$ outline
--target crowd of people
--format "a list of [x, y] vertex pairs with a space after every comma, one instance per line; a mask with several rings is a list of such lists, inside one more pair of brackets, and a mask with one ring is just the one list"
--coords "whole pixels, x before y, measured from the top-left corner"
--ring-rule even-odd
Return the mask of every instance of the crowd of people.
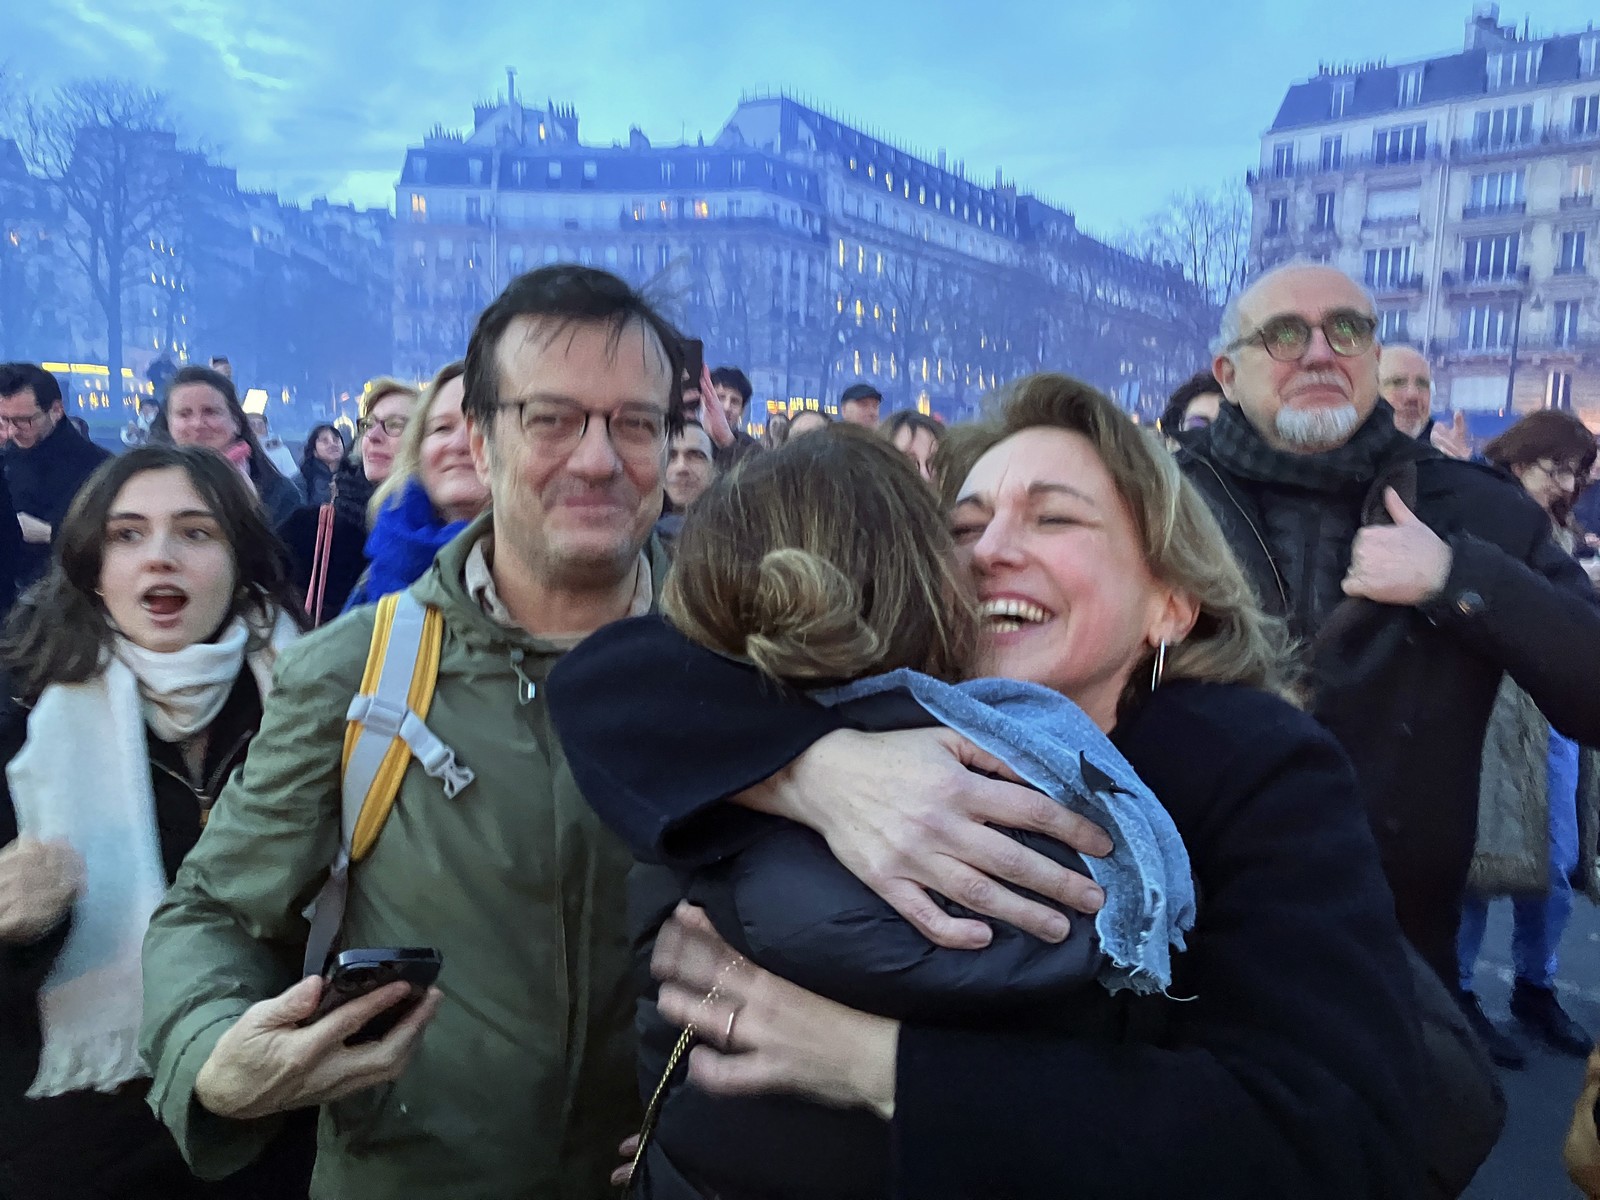
[[[1459, 1196], [1502, 1132], [1505, 1106], [1494, 1069], [1521, 1065], [1524, 1044], [1486, 1014], [1472, 987], [1491, 899], [1514, 898], [1512, 1018], [1543, 1045], [1582, 1058], [1594, 1041], [1558, 1000], [1559, 946], [1578, 891], [1600, 897], [1600, 518], [1595, 435], [1569, 412], [1531, 412], [1480, 448], [1460, 418], [1435, 420], [1428, 358], [1378, 341], [1371, 296], [1334, 268], [1296, 262], [1261, 275], [1223, 312], [1210, 366], [1178, 389], [1155, 432], [1066, 374], [1018, 379], [975, 420], [950, 427], [852, 383], [835, 406], [748, 422], [753, 387], [608, 272], [562, 264], [520, 275], [481, 315], [463, 355], [420, 388], [385, 377], [366, 386], [354, 447], [334, 424], [311, 429], [298, 456], [240, 404], [225, 358], [178, 370], [109, 456], [71, 427], [56, 379], [35, 364], [0, 364], [0, 601], [7, 607], [0, 716], [0, 1197], [602, 1197], [1007, 1197], [1404, 1198]], [[1600, 1196], [1599, 1054], [1567, 1138], [1573, 1177]]]

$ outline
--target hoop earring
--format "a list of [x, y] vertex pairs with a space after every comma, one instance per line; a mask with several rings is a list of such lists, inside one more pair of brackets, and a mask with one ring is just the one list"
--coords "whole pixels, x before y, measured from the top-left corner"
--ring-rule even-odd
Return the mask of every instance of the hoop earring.
[[1164, 639], [1159, 644], [1155, 656], [1151, 676], [1151, 691], [1153, 692], [1161, 685], [1164, 673], [1168, 642]]

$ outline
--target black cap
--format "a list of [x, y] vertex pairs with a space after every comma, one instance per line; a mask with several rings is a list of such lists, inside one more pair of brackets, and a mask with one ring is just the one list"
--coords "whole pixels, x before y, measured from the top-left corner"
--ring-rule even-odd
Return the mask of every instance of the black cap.
[[856, 401], [872, 401], [882, 404], [882, 394], [870, 384], [864, 383], [857, 383], [849, 387], [842, 393], [840, 401], [841, 405]]

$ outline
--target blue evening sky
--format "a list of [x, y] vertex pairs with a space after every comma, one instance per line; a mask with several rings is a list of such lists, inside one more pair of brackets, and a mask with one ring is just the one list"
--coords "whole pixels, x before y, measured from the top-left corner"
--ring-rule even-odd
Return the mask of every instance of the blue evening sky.
[[[992, 182], [997, 166], [1023, 187], [1076, 211], [1084, 228], [1109, 235], [1128, 228], [1179, 188], [1213, 185], [1255, 163], [1259, 140], [1290, 83], [1315, 73], [1319, 60], [1407, 59], [1460, 50], [1471, 4], [1462, 0], [1168, 0], [1091, 4], [1078, 0], [807, 0], [803, 3], [606, 0], [11, 0], [0, 28], [0, 63], [36, 90], [79, 76], [118, 75], [168, 90], [183, 132], [240, 170], [241, 182], [301, 201], [317, 195], [388, 205], [405, 148], [435, 125], [470, 127], [472, 103], [504, 91], [506, 66], [516, 66], [523, 95], [576, 105], [583, 139], [608, 144], [637, 124], [656, 142], [714, 136], [745, 90], [785, 88], [912, 149], [964, 159], [971, 177]], [[1594, 0], [1542, 0], [1534, 10], [1502, 8], [1503, 19], [1531, 17], [1536, 32], [1572, 32], [1596, 19]]]

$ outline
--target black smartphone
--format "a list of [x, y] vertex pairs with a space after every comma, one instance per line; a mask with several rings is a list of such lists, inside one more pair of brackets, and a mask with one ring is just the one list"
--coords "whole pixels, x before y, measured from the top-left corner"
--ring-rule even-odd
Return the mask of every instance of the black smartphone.
[[682, 345], [685, 367], [690, 387], [696, 389], [700, 387], [704, 363], [704, 350], [703, 341], [699, 339], [683, 339]]
[[371, 948], [345, 951], [338, 956], [325, 975], [323, 992], [317, 1010], [304, 1024], [312, 1024], [342, 1005], [392, 983], [403, 982], [409, 985], [409, 995], [372, 1019], [347, 1041], [349, 1046], [380, 1040], [417, 1007], [442, 969], [442, 955], [434, 948]]

